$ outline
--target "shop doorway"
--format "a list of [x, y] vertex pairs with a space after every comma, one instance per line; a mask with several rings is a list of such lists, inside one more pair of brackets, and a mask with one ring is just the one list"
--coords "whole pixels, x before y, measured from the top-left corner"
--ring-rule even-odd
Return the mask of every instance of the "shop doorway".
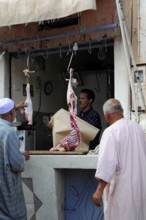
[[[46, 51], [32, 51], [29, 55], [30, 69], [36, 71], [30, 78], [30, 83], [32, 86], [32, 98], [34, 114], [34, 119], [33, 128], [26, 127], [26, 121], [23, 115], [17, 113], [17, 120], [22, 123], [21, 130], [30, 129], [34, 129], [36, 133], [35, 148], [37, 150], [46, 150], [52, 147], [52, 135], [51, 131], [47, 126], [46, 120], [49, 120], [52, 115], [61, 108], [68, 109], [66, 99], [67, 84], [65, 78], [72, 53], [67, 46], [63, 48], [63, 46], [60, 48], [55, 48], [48, 52]], [[114, 96], [114, 42], [112, 38], [106, 41], [102, 39], [102, 44], [98, 41], [91, 46], [89, 43], [78, 45], [78, 50], [73, 55], [70, 65], [77, 74], [80, 81], [79, 86], [75, 90], [77, 97], [82, 88], [91, 88], [95, 93], [96, 98], [93, 106], [99, 113], [101, 116], [103, 131], [107, 125], [103, 117], [102, 106], [105, 100]], [[18, 52], [11, 54], [11, 83], [10, 96], [16, 103], [25, 99], [26, 97], [24, 93], [24, 84], [26, 84], [26, 80], [23, 71], [26, 67], [28, 55], [24, 52], [18, 54]], [[78, 106], [78, 112], [80, 111], [79, 104]]]

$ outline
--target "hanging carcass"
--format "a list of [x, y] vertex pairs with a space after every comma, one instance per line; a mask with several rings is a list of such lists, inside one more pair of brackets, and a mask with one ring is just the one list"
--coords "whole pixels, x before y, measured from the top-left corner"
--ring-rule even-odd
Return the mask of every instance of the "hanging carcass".
[[24, 113], [25, 115], [25, 119], [28, 121], [28, 125], [32, 125], [33, 123], [33, 107], [31, 98], [30, 89], [30, 84], [29, 82], [30, 74], [36, 72], [34, 71], [30, 71], [28, 67], [29, 65], [29, 58], [28, 56], [27, 63], [27, 68], [24, 70], [23, 71], [24, 75], [25, 73], [26, 79], [26, 96], [25, 103], [26, 105]]
[[67, 101], [70, 118], [71, 131], [70, 132], [65, 138], [63, 138], [57, 146], [50, 149], [52, 151], [74, 151], [77, 146], [79, 146], [81, 139], [80, 133], [79, 130], [76, 119], [77, 111], [77, 98], [72, 87], [77, 85], [77, 81], [74, 77], [73, 79], [73, 70], [71, 67], [70, 72], [70, 76], [68, 84], [67, 95]]
[[25, 103], [27, 106], [25, 108], [25, 118], [28, 122], [28, 125], [32, 125], [33, 123], [33, 109], [31, 97], [30, 92], [30, 85], [31, 84], [27, 83], [26, 88], [26, 98]]

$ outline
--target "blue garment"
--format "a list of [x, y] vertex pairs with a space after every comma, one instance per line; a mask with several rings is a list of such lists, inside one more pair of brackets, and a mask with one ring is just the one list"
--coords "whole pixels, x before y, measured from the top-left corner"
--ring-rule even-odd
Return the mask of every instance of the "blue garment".
[[89, 110], [83, 112], [82, 110], [79, 114], [79, 117], [85, 121], [99, 129], [101, 129], [101, 121], [99, 113], [96, 111], [91, 107]]
[[99, 113], [92, 108], [94, 107], [92, 107], [88, 110], [83, 112], [83, 111], [80, 112], [78, 116], [79, 117], [85, 121], [99, 129], [99, 131], [94, 139], [94, 140], [91, 141], [89, 145], [89, 149], [94, 149], [99, 143], [100, 133], [102, 128], [101, 123], [101, 119]]
[[27, 220], [26, 207], [23, 193], [21, 177], [21, 172], [23, 172], [25, 167], [24, 157], [22, 154], [19, 150], [19, 140], [17, 136], [16, 131], [11, 127], [11, 123], [8, 122], [2, 119], [0, 119], [0, 220]]

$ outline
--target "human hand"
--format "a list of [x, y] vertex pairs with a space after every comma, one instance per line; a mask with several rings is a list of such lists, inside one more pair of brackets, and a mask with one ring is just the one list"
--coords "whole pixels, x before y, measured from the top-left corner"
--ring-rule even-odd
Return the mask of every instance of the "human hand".
[[102, 192], [98, 190], [98, 187], [97, 189], [93, 195], [93, 201], [94, 203], [97, 207], [101, 207], [102, 205]]
[[48, 126], [51, 130], [53, 126], [53, 122], [52, 121], [48, 121]]
[[30, 155], [29, 151], [24, 151], [23, 154], [25, 158], [25, 160], [29, 160], [30, 159]]
[[23, 101], [20, 102], [15, 105], [16, 110], [17, 109], [21, 109], [22, 108], [23, 109], [28, 106], [27, 105], [24, 101]]

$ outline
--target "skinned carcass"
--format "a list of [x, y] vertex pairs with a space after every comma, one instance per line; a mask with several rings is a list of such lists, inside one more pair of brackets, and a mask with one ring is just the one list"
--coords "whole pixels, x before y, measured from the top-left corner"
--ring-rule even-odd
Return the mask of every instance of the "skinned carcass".
[[26, 98], [25, 102], [26, 106], [24, 109], [25, 119], [28, 121], [28, 125], [32, 125], [33, 123], [33, 108], [30, 92], [30, 85], [29, 81], [30, 75], [31, 73], [35, 73], [35, 71], [30, 71], [28, 67], [29, 65], [29, 57], [28, 55], [27, 62], [27, 68], [23, 70], [24, 75], [25, 73], [27, 83], [26, 84]]
[[27, 106], [25, 108], [25, 119], [28, 121], [28, 125], [32, 125], [33, 123], [33, 109], [30, 93], [30, 85], [31, 84], [27, 83], [26, 88], [26, 98], [25, 103]]
[[68, 84], [67, 95], [67, 101], [70, 118], [71, 132], [64, 138], [63, 138], [57, 146], [50, 149], [52, 151], [74, 151], [77, 146], [79, 146], [80, 142], [81, 142], [81, 138], [78, 126], [76, 121], [77, 109], [77, 98], [73, 90], [72, 85], [76, 86], [77, 82], [75, 78], [73, 78], [73, 71], [74, 70], [70, 69], [70, 76]]

